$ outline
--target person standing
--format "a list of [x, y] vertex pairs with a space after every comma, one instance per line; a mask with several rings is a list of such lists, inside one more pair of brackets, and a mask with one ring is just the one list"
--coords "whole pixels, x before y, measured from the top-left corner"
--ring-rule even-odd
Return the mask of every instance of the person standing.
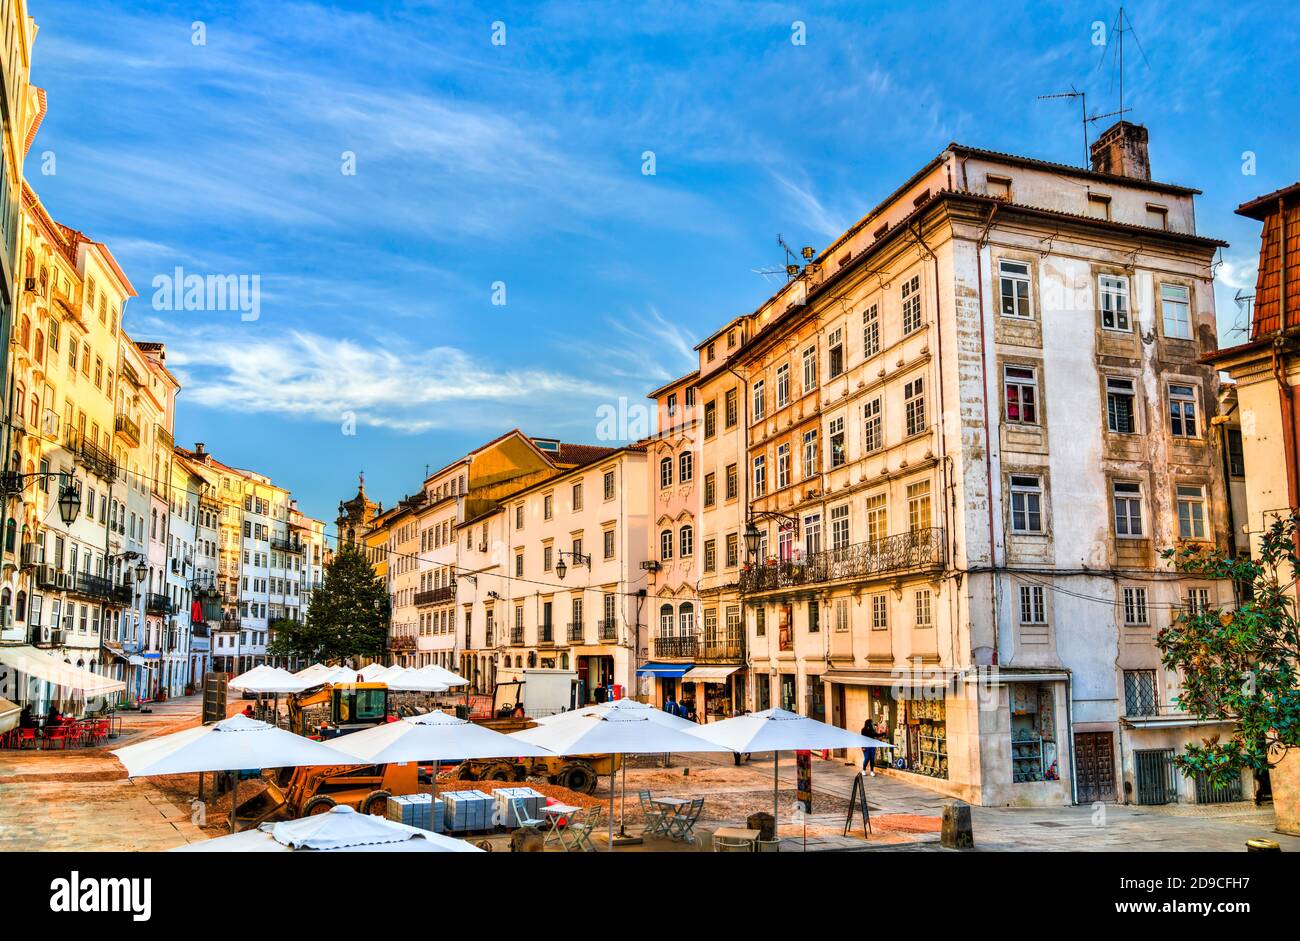
[[[875, 776], [874, 765], [875, 757], [877, 749], [873, 746], [868, 746], [863, 749], [863, 772], [868, 772], [871, 776]], [[860, 734], [869, 738], [875, 738], [875, 728], [869, 717], [865, 720]]]
[[678, 705], [673, 694], [669, 693], [665, 698], [663, 705], [663, 711], [671, 715], [675, 716], [679, 715]]

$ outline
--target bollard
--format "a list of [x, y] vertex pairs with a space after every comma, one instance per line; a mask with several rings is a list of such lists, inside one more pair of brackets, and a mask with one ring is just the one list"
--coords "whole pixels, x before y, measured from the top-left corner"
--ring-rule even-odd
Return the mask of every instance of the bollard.
[[970, 805], [961, 801], [951, 801], [944, 804], [942, 818], [941, 845], [947, 848], [972, 848], [974, 844]]
[[747, 817], [746, 824], [747, 829], [759, 831], [761, 840], [771, 841], [775, 835], [775, 822], [773, 816], [766, 812], [758, 812]]

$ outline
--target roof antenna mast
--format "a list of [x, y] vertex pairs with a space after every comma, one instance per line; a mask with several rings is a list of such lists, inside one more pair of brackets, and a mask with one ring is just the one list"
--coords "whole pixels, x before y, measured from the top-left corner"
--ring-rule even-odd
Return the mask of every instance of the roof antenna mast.
[[1042, 95], [1038, 96], [1038, 100], [1069, 98], [1078, 98], [1081, 102], [1081, 119], [1083, 134], [1083, 165], [1086, 169], [1090, 164], [1090, 156], [1088, 134], [1088, 127], [1089, 121], [1086, 106], [1086, 93], [1078, 91], [1072, 83], [1070, 92]]

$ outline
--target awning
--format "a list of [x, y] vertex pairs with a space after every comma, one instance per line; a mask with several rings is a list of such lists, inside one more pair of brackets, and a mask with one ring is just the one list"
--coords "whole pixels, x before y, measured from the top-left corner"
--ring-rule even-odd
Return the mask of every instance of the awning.
[[648, 662], [637, 669], [637, 674], [643, 676], [647, 675], [664, 678], [680, 678], [693, 668], [694, 663], [676, 663]]
[[135, 666], [142, 666], [148, 668], [152, 668], [157, 665], [147, 660], [139, 654], [132, 654], [128, 659], [128, 664]]
[[722, 684], [726, 682], [727, 678], [741, 668], [738, 666], [696, 666], [683, 675], [683, 680], [687, 681]]
[[73, 690], [79, 690], [88, 696], [100, 695], [126, 689], [123, 682], [73, 666], [30, 646], [0, 647], [0, 662], [5, 664], [26, 675]]
[[111, 643], [105, 642], [104, 647], [110, 655], [122, 661], [129, 662], [129, 657], [122, 648]]

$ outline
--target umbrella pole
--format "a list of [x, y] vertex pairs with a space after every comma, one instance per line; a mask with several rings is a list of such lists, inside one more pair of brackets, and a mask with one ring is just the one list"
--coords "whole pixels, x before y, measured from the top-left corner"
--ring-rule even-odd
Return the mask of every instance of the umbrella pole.
[[236, 813], [238, 803], [237, 801], [239, 777], [238, 772], [233, 772], [232, 777], [231, 806], [229, 818], [229, 822], [231, 833], [233, 834], [238, 832], [238, 823]]
[[[613, 851], [614, 842], [613, 835], [613, 813], [615, 782], [614, 777], [614, 771], [611, 764], [611, 772], [609, 785], [610, 789], [609, 806], [608, 839], [609, 851]], [[611, 756], [612, 761], [617, 761], [618, 755]]]
[[777, 836], [779, 820], [779, 751], [773, 751], [774, 773], [774, 812], [773, 816], [774, 840]]
[[620, 818], [620, 837], [626, 837], [625, 821], [626, 805], [626, 761], [621, 763], [621, 795]]

